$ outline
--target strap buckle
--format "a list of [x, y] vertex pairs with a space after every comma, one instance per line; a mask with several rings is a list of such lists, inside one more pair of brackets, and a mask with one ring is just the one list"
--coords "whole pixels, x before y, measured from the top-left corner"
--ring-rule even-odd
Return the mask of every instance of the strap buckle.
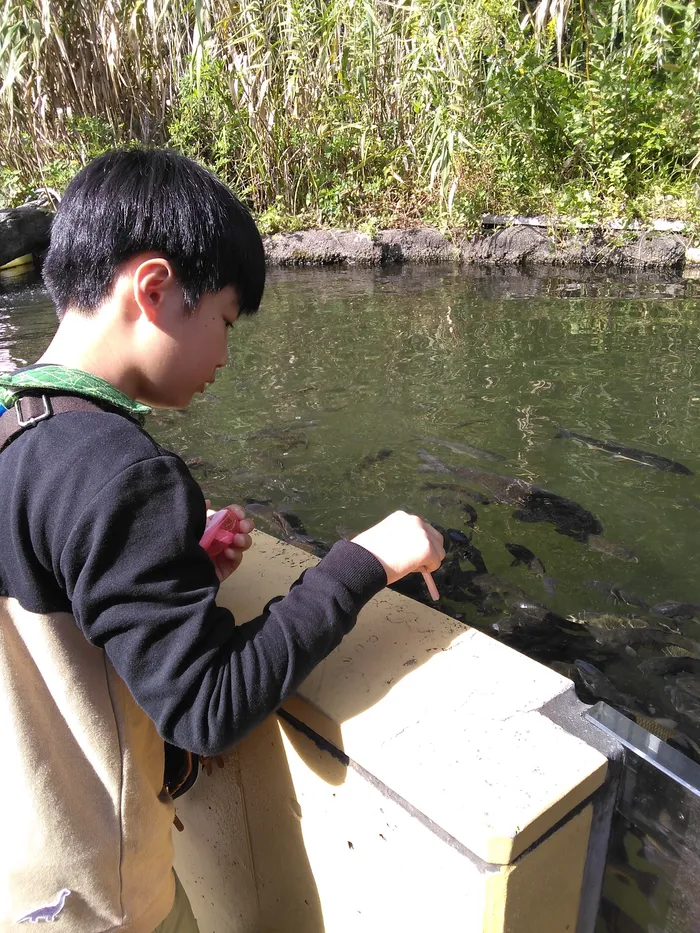
[[18, 398], [15, 404], [17, 423], [20, 428], [26, 428], [31, 427], [38, 423], [51, 417], [52, 412], [48, 397], [42, 394], [41, 399], [43, 403], [43, 412], [38, 415], [24, 419], [22, 416], [21, 404], [22, 398]]

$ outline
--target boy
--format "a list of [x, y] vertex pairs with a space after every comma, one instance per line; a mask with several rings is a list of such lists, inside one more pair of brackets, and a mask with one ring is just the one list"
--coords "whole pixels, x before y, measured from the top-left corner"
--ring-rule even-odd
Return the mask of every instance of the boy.
[[[158, 446], [139, 425], [148, 406], [184, 408], [227, 361], [227, 334], [239, 315], [258, 309], [266, 274], [261, 240], [251, 216], [219, 180], [194, 163], [167, 150], [109, 152], [86, 167], [69, 185], [54, 221], [43, 275], [61, 322], [52, 343], [36, 365], [0, 379], [1, 427], [22, 428], [0, 454], [0, 728], [3, 847], [0, 853], [0, 931], [14, 930], [20, 922], [56, 921], [66, 933], [189, 931], [197, 927], [172, 869], [172, 801], [163, 787], [164, 741], [199, 754], [218, 755], [280, 705], [353, 626], [360, 608], [387, 584], [414, 570], [436, 570], [444, 556], [441, 535], [415, 517], [398, 512], [350, 542], [342, 542], [258, 618], [236, 627], [230, 613], [214, 603], [219, 584], [236, 566], [251, 541], [249, 520], [216, 566], [198, 544], [205, 525], [205, 504], [200, 490], [180, 458]], [[61, 410], [63, 397], [76, 395], [88, 401], [83, 410]]]

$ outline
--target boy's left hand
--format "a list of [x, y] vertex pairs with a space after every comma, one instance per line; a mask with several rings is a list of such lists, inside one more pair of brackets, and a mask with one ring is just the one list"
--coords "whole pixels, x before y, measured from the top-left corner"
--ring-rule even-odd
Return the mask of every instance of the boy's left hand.
[[[254, 522], [248, 518], [244, 508], [238, 505], [227, 506], [239, 520], [238, 531], [231, 546], [212, 559], [220, 582], [224, 582], [238, 567], [242, 560], [244, 551], [250, 548], [252, 544], [250, 533], [254, 527]], [[207, 498], [205, 502], [207, 510], [207, 519], [215, 512], [210, 508], [211, 502]]]

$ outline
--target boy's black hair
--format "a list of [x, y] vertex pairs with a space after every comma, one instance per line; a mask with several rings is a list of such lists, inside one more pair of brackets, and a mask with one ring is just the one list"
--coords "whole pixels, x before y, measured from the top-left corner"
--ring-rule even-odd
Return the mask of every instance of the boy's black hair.
[[265, 282], [265, 261], [261, 237], [249, 212], [218, 178], [198, 164], [172, 150], [135, 148], [111, 150], [90, 163], [69, 183], [52, 224], [50, 247], [43, 266], [43, 280], [61, 318], [68, 308], [90, 315], [110, 296], [119, 264], [141, 252], [158, 251], [170, 259], [184, 293], [186, 311], [192, 312], [204, 294], [232, 285], [237, 289], [241, 314], [258, 310]]

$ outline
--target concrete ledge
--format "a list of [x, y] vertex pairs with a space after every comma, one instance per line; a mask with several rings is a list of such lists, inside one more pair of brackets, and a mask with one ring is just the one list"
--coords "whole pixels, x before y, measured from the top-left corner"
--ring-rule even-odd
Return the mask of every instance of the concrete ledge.
[[[593, 814], [592, 797], [606, 780], [607, 757], [557, 723], [541, 709], [571, 695], [571, 682], [482, 634], [395, 593], [384, 590], [363, 612], [355, 629], [282, 709], [231, 752], [226, 769], [200, 781], [177, 807], [186, 829], [176, 840], [178, 870], [188, 888], [203, 931], [384, 931], [388, 929], [528, 933], [575, 931]], [[240, 570], [222, 587], [220, 602], [231, 607], [240, 622], [257, 614], [271, 597], [282, 593], [315, 558], [258, 532]]]
[[613, 224], [589, 228], [580, 224], [575, 230], [544, 227], [540, 218], [517, 218], [509, 225], [498, 228], [491, 219], [478, 234], [454, 244], [433, 228], [380, 231], [374, 238], [362, 233], [345, 230], [311, 230], [279, 234], [263, 237], [267, 263], [274, 266], [342, 265], [372, 266], [402, 263], [418, 264], [459, 263], [488, 266], [548, 266], [572, 268], [588, 267], [639, 270], [679, 270], [694, 254], [686, 251], [686, 243], [672, 222], [657, 222], [657, 228], [649, 230]]
[[[696, 253], [680, 235], [686, 226], [679, 221], [652, 221], [647, 230], [637, 223], [624, 224], [613, 220], [595, 227], [562, 218], [484, 215], [480, 232], [459, 242], [451, 242], [436, 229], [427, 227], [381, 230], [373, 237], [358, 231], [338, 229], [317, 229], [263, 236], [267, 263], [273, 266], [322, 266], [333, 265], [366, 267], [405, 264], [461, 263], [488, 266], [555, 266], [569, 268], [610, 268], [640, 270], [679, 270], [687, 263], [697, 262]], [[49, 243], [50, 213], [36, 205], [28, 204], [13, 210], [0, 210], [0, 266], [28, 253], [33, 253], [39, 263]]]

